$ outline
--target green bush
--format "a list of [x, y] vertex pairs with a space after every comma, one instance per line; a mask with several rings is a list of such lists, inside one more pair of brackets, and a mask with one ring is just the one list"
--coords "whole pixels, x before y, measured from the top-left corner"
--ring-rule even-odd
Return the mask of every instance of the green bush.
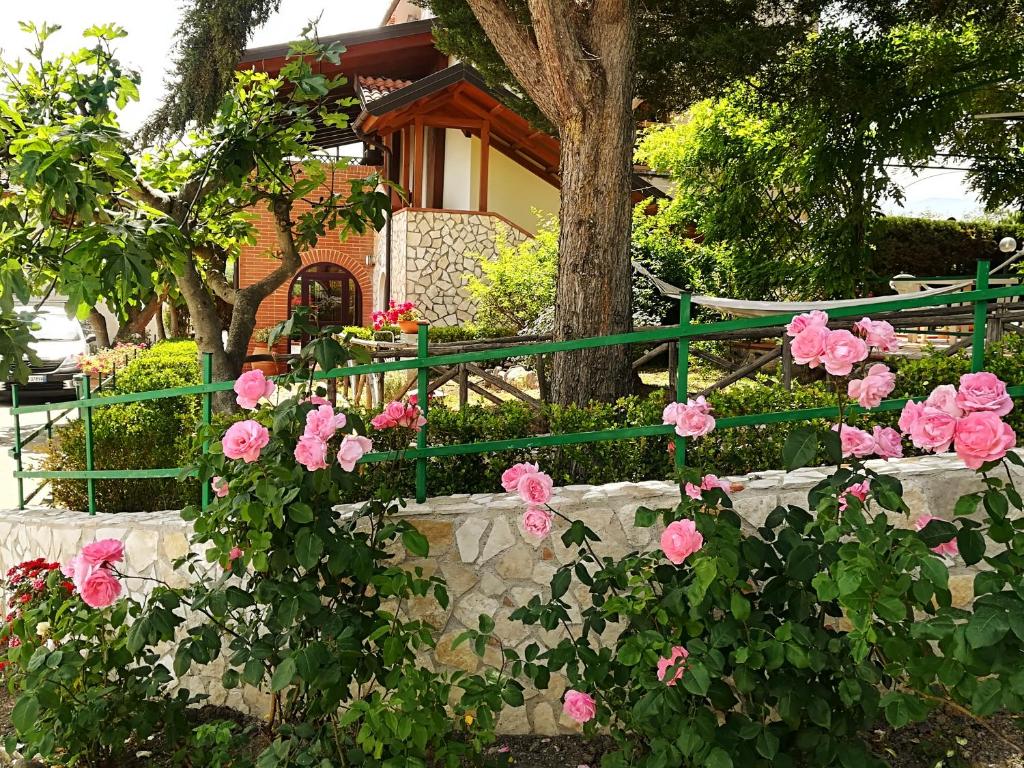
[[877, 279], [876, 292], [889, 293], [888, 280], [897, 274], [906, 273], [918, 276], [974, 275], [977, 258], [986, 257], [995, 260], [999, 257], [995, 243], [1004, 236], [1011, 236], [1024, 245], [1024, 225], [1014, 219], [953, 221], [903, 217], [886, 217], [875, 220], [871, 225], [869, 241], [874, 251], [870, 267]]
[[[145, 469], [183, 466], [192, 460], [190, 445], [200, 413], [199, 397], [180, 397], [112, 405], [93, 410], [94, 468], [99, 469]], [[117, 376], [115, 387], [102, 393], [99, 397], [195, 385], [201, 382], [196, 344], [191, 341], [167, 341], [141, 353]], [[132, 480], [100, 480], [95, 483], [97, 507], [102, 512], [149, 511], [180, 508], [198, 498], [197, 481], [163, 478]], [[83, 423], [77, 420], [56, 429], [44, 465], [45, 469], [71, 471], [85, 469], [85, 438]], [[80, 480], [53, 480], [52, 484], [53, 502], [71, 509], [87, 509], [87, 484]]]

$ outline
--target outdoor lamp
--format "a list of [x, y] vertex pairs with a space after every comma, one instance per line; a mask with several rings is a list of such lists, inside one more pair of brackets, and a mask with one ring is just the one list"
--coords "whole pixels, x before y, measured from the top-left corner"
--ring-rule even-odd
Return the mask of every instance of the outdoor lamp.
[[1017, 248], [1016, 240], [1012, 237], [1008, 236], [1000, 239], [998, 246], [1000, 251], [1008, 254], [1014, 252]]

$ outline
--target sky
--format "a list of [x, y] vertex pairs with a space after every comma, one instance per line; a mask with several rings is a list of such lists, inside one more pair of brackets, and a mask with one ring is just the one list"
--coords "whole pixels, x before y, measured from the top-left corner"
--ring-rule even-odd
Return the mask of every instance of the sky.
[[[138, 128], [159, 103], [164, 92], [165, 74], [170, 64], [170, 56], [183, 0], [53, 0], [24, 4], [18, 0], [0, 0], [0, 48], [5, 58], [13, 58], [22, 54], [31, 39], [18, 28], [20, 20], [61, 25], [62, 29], [49, 40], [55, 50], [74, 50], [82, 45], [81, 31], [95, 24], [115, 22], [126, 30], [129, 36], [118, 41], [117, 49], [122, 62], [142, 73], [140, 101], [127, 107], [122, 114], [122, 126], [129, 130]], [[322, 35], [372, 28], [379, 25], [389, 3], [384, 0], [282, 0], [280, 11], [255, 33], [249, 45], [258, 46], [281, 43], [295, 39], [309, 20], [320, 17], [319, 30]]]
[[[50, 39], [55, 49], [70, 50], [81, 45], [80, 31], [91, 25], [113, 21], [128, 30], [129, 36], [119, 41], [118, 50], [123, 61], [142, 73], [140, 100], [123, 111], [122, 124], [128, 131], [137, 128], [160, 102], [182, 0], [53, 0], [25, 5], [17, 0], [0, 0], [0, 46], [6, 59], [18, 55], [27, 46], [28, 38], [18, 27], [18, 21], [28, 20], [61, 24], [62, 30]], [[320, 16], [319, 31], [326, 35], [378, 26], [389, 3], [383, 0], [283, 0], [280, 12], [255, 34], [249, 45], [257, 46], [281, 43], [296, 38], [309, 20]], [[882, 205], [886, 213], [961, 218], [980, 211], [980, 202], [963, 186], [963, 172], [940, 170], [921, 171], [916, 178], [908, 171], [894, 168], [894, 176], [905, 188], [907, 198], [902, 209], [890, 200]]]

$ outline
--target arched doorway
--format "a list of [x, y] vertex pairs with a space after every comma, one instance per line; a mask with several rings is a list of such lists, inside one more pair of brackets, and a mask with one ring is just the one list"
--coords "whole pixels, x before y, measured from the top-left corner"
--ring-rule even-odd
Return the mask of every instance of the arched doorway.
[[294, 278], [290, 287], [288, 312], [289, 318], [295, 306], [310, 306], [310, 315], [319, 327], [334, 325], [360, 325], [362, 321], [362, 295], [358, 281], [347, 269], [335, 263], [321, 262], [304, 267]]

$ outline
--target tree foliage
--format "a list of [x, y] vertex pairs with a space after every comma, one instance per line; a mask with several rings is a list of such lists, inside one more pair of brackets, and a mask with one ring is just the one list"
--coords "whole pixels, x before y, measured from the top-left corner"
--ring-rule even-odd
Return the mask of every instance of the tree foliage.
[[967, 14], [954, 20], [902, 23], [885, 30], [868, 31], [845, 25], [824, 27], [793, 50], [784, 62], [766, 69], [759, 78], [734, 85], [723, 98], [698, 103], [686, 122], [651, 130], [641, 144], [639, 158], [671, 176], [679, 193], [663, 215], [691, 220], [708, 241], [732, 244], [745, 295], [816, 296], [854, 295], [878, 281], [867, 270], [871, 262], [870, 229], [886, 197], [901, 201], [904, 192], [892, 179], [893, 164], [922, 167], [969, 123], [976, 104], [1012, 93], [1001, 84], [1017, 75], [1024, 39], [1005, 40], [997, 52], [988, 45], [990, 29]]
[[[136, 304], [158, 282], [176, 285], [188, 306], [201, 349], [214, 354], [216, 376], [227, 378], [238, 374], [260, 303], [299, 269], [301, 251], [311, 247], [331, 229], [344, 235], [382, 225], [388, 197], [375, 190], [375, 176], [311, 197], [327, 178], [327, 166], [320, 160], [315, 128], [320, 124], [343, 125], [347, 118], [328, 94], [342, 82], [314, 72], [316, 61], [337, 61], [341, 50], [303, 40], [277, 77], [251, 71], [238, 73], [209, 125], [190, 134], [186, 141], [166, 140], [139, 154], [118, 123], [117, 111], [137, 95], [138, 76], [123, 70], [112, 50], [112, 42], [125, 34], [114, 26], [88, 30], [96, 45], [68, 55], [49, 57], [44, 46], [55, 27], [25, 27], [36, 38], [32, 62], [7, 62], [0, 73], [3, 162], [10, 191], [0, 207], [4, 236], [0, 241], [0, 301], [8, 303], [50, 285], [69, 296], [69, 309], [83, 314], [102, 297], [119, 309]], [[278, 267], [249, 286], [235, 287], [228, 278], [229, 267], [254, 234], [253, 211], [269, 209], [276, 231]], [[222, 321], [217, 301], [231, 305], [230, 322]]]

